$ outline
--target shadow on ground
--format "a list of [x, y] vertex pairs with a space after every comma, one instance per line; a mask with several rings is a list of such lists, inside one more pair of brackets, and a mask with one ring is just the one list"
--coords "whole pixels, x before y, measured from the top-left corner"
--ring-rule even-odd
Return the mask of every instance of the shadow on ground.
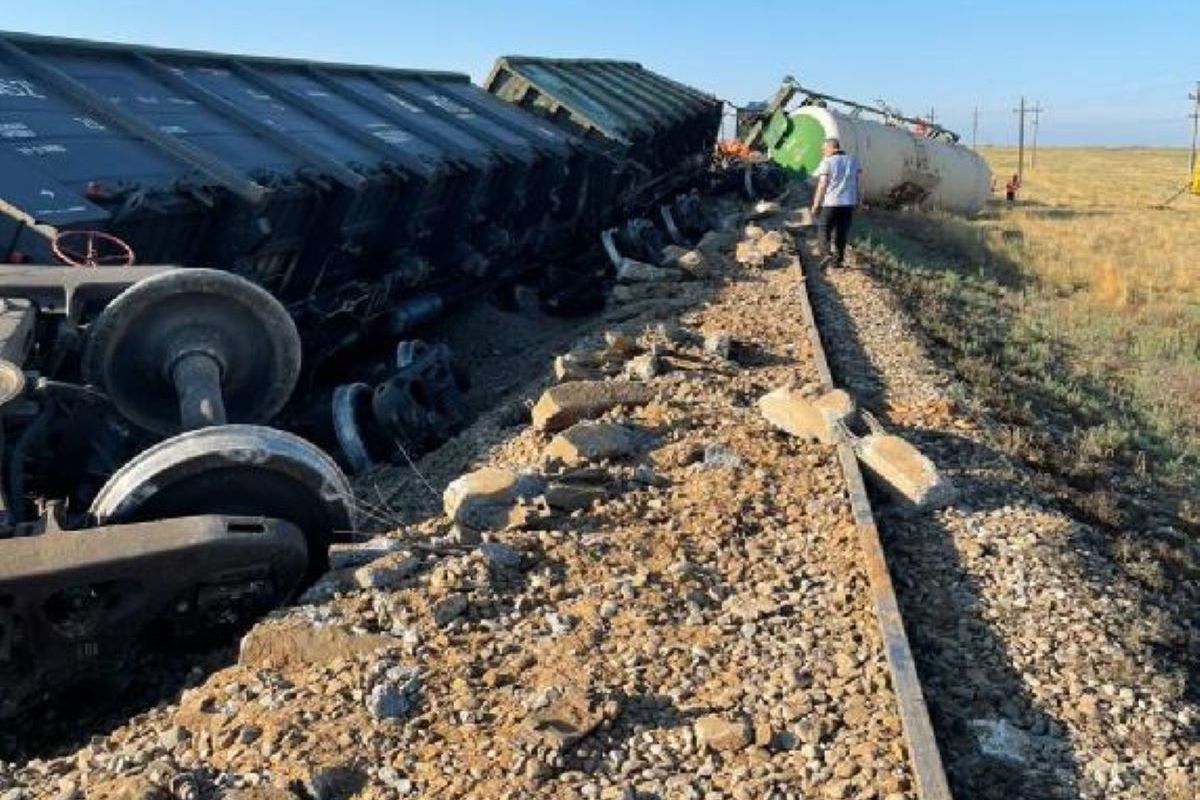
[[[1186, 629], [1200, 619], [1200, 521], [1196, 520], [1197, 483], [1145, 472], [1140, 452], [1159, 453], [1159, 461], [1182, 457], [1176, 444], [1159, 434], [1113, 385], [1079, 370], [1077, 355], [1064, 343], [1033, 330], [1016, 317], [1013, 297], [1030, 284], [1016, 263], [963, 236], [963, 221], [876, 212], [866, 222], [874, 274], [889, 286], [928, 342], [931, 358], [963, 381], [996, 419], [1007, 425], [1012, 438], [1001, 449], [1027, 466], [1047, 500], [1084, 525], [1077, 526], [1075, 560], [1078, 570], [1101, 592], [1119, 580], [1132, 587], [1139, 605], [1122, 637], [1138, 643], [1161, 681], [1180, 684], [1183, 699], [1200, 703], [1200, 641]], [[1088, 447], [1087, 431], [1115, 420], [1138, 435], [1129, 445], [1098, 455]], [[1178, 473], [1196, 475], [1200, 465], [1185, 463]]]
[[[1003, 642], [982, 615], [982, 590], [963, 564], [952, 534], [935, 517], [911, 517], [891, 512], [887, 498], [873, 494], [881, 535], [946, 770], [956, 797], [1007, 800], [1011, 798], [1077, 798], [1077, 766], [1065, 727], [1031, 697]], [[886, 421], [887, 386], [862, 345], [856, 324], [836, 293], [818, 273], [812, 279], [814, 307], [835, 377], [855, 394], [860, 406]], [[1004, 487], [965, 484], [962, 493], [976, 510], [986, 503], [1003, 504]], [[956, 441], [941, 443], [969, 464], [996, 454], [972, 452], [976, 444], [956, 437]], [[1023, 753], [998, 744], [1009, 727], [1031, 746]], [[899, 431], [903, 436], [932, 437], [931, 431]], [[1036, 761], [1030, 751], [1042, 753]]]

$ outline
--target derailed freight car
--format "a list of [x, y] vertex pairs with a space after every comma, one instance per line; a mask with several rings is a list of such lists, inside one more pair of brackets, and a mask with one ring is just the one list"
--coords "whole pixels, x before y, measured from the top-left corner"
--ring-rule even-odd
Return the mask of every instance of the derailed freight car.
[[647, 198], [661, 197], [671, 185], [686, 186], [699, 164], [711, 152], [721, 119], [722, 105], [715, 97], [675, 82], [631, 62], [590, 59], [553, 59], [506, 55], [497, 61], [485, 82], [488, 91], [590, 141], [601, 143], [636, 175], [623, 181], [623, 201], [630, 207]]
[[548, 120], [560, 128], [604, 149], [619, 167], [612, 178], [613, 204], [621, 213], [607, 219], [603, 242], [614, 265], [619, 267], [623, 252], [644, 260], [656, 261], [663, 246], [670, 242], [681, 244], [710, 224], [695, 194], [696, 175], [710, 157], [721, 121], [722, 103], [717, 98], [648, 70], [633, 62], [586, 59], [557, 59], [507, 55], [498, 59], [484, 84], [491, 93]]
[[[173, 51], [5, 34], [0, 37], [0, 166], [5, 176], [0, 253], [10, 262], [88, 261], [158, 263], [216, 267], [240, 273], [287, 300], [310, 297], [350, 279], [395, 275], [401, 283], [429, 283], [429, 271], [462, 269], [477, 276], [501, 269], [555, 230], [565, 238], [592, 203], [603, 207], [606, 198], [583, 192], [591, 152], [554, 127], [512, 110], [469, 83], [463, 75]], [[89, 235], [96, 230], [119, 240]]]
[[[412, 330], [458, 298], [475, 297], [520, 271], [534, 272], [636, 208], [648, 208], [687, 185], [685, 174], [702, 166], [717, 126], [668, 158], [677, 126], [701, 126], [717, 101], [691, 103], [686, 114], [648, 130], [638, 149], [555, 124], [475, 88], [461, 75], [220, 55], [0, 33], [0, 261], [0, 456], [0, 716], [11, 714], [40, 692], [118, 658], [129, 639], [150, 623], [184, 631], [248, 618], [286, 597], [325, 566], [328, 544], [355, 529], [357, 508], [344, 472], [429, 443], [453, 429], [462, 397], [445, 348], [411, 340]], [[305, 433], [335, 454], [338, 463], [309, 441], [267, 423]]]

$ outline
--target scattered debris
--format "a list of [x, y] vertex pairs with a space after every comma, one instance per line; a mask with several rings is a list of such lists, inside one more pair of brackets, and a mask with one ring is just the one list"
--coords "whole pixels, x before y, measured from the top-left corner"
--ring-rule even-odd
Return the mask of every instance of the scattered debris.
[[702, 466], [713, 468], [740, 468], [743, 463], [742, 458], [722, 443], [714, 442], [704, 445]]
[[479, 549], [486, 557], [489, 567], [499, 570], [511, 570], [519, 568], [522, 562], [522, 556], [520, 552], [505, 544], [498, 542], [484, 542], [479, 545]]
[[398, 720], [406, 717], [418, 706], [421, 686], [420, 668], [395, 666], [387, 669], [386, 673], [378, 679], [366, 699], [367, 708], [374, 718], [380, 720]]
[[722, 332], [716, 332], [705, 336], [703, 343], [703, 347], [704, 351], [727, 361], [731, 359], [733, 348], [733, 339], [729, 334]]
[[353, 543], [339, 543], [331, 546], [329, 556], [331, 569], [337, 570], [361, 565], [375, 560], [388, 554], [404, 548], [404, 544], [401, 540], [387, 536], [376, 536], [363, 542]]
[[625, 365], [624, 374], [628, 380], [649, 381], [661, 374], [664, 370], [662, 360], [657, 353], [651, 352], [630, 359]]
[[468, 598], [464, 594], [456, 593], [448, 596], [435, 603], [432, 609], [434, 620], [436, 625], [443, 628], [466, 613], [469, 606]]
[[556, 459], [569, 466], [575, 466], [585, 462], [624, 457], [632, 453], [637, 447], [639, 438], [634, 430], [625, 425], [607, 422], [582, 421], [556, 435], [545, 450], [545, 457]]
[[336, 659], [368, 654], [397, 644], [393, 637], [379, 634], [355, 633], [338, 626], [315, 626], [303, 619], [266, 620], [251, 629], [241, 640], [238, 659], [239, 666], [257, 669], [274, 669], [284, 671], [302, 666], [330, 662]]
[[409, 552], [393, 552], [363, 566], [358, 567], [354, 572], [354, 581], [358, 587], [366, 589], [395, 589], [419, 571], [423, 564], [422, 559]]
[[696, 278], [708, 277], [716, 271], [698, 247], [693, 250], [672, 245], [664, 248], [663, 257], [663, 262], [666, 266], [679, 269]]
[[608, 498], [608, 492], [604, 487], [558, 483], [552, 483], [545, 491], [544, 496], [550, 507], [561, 511], [570, 512], [584, 510], [591, 507], [595, 503]]
[[610, 330], [605, 332], [604, 337], [606, 354], [610, 357], [620, 359], [628, 359], [640, 353], [640, 348], [633, 338], [623, 332]]
[[581, 420], [595, 417], [615, 407], [640, 405], [650, 402], [654, 396], [653, 390], [644, 383], [623, 381], [573, 381], [560, 384], [545, 391], [532, 410], [533, 425], [536, 429], [551, 432], [560, 431]]
[[319, 767], [311, 770], [305, 787], [308, 794], [315, 800], [349, 800], [357, 794], [366, 782], [366, 777], [361, 770], [345, 764], [333, 764]]
[[761, 220], [779, 213], [783, 210], [779, 202], [769, 200], [760, 200], [754, 204], [752, 211], [747, 216], [749, 220]]
[[1032, 751], [1031, 743], [1028, 734], [1015, 727], [1006, 719], [980, 719], [971, 721], [971, 729], [976, 738], [980, 752], [986, 757], [1018, 766], [1026, 764]]
[[929, 509], [947, 505], [956, 498], [956, 492], [953, 484], [939, 473], [935, 465], [914, 446], [901, 437], [886, 433], [873, 433], [858, 440], [855, 446], [856, 453], [869, 474], [873, 477], [900, 502], [914, 509]]
[[763, 416], [775, 427], [793, 436], [829, 444], [836, 443], [838, 426], [847, 421], [855, 411], [854, 401], [845, 390], [833, 390], [815, 399], [811, 400], [796, 389], [786, 386], [774, 390], [759, 399], [758, 406]]
[[753, 740], [753, 732], [748, 722], [744, 719], [730, 720], [718, 715], [710, 715], [699, 718], [695, 724], [695, 735], [700, 745], [719, 752], [728, 752], [741, 750], [750, 745]]
[[553, 370], [556, 381], [560, 382], [571, 381], [589, 381], [600, 380], [604, 378], [603, 361], [593, 353], [571, 352], [556, 357], [553, 366]]
[[457, 525], [469, 528], [488, 530], [504, 528], [512, 522], [512, 511], [520, 500], [531, 499], [542, 493], [545, 483], [539, 476], [527, 473], [519, 474], [509, 470], [493, 467], [487, 467], [462, 476], [449, 484], [442, 495], [446, 516]]
[[[777, 230], [773, 230], [765, 232], [754, 226], [748, 226], [747, 238], [738, 243], [735, 257], [738, 263], [748, 266], [755, 267], [776, 266], [776, 257], [784, 251], [786, 241], [783, 234]], [[748, 232], [752, 229], [758, 233], [752, 238]]]

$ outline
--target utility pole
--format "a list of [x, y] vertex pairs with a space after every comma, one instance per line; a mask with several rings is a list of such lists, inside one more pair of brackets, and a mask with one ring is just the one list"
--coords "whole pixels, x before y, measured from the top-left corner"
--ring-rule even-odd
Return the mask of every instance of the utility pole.
[[1023, 180], [1024, 160], [1025, 123], [1026, 109], [1026, 103], [1023, 95], [1018, 108], [1013, 111], [1019, 115], [1018, 150], [1018, 169], [1017, 171], [1018, 181]]
[[979, 120], [979, 108], [977, 104], [973, 109], [972, 126], [972, 149], [977, 149], [977, 139]]
[[1032, 142], [1031, 159], [1030, 166], [1032, 170], [1036, 165], [1036, 159], [1038, 134], [1040, 119], [1040, 115], [1045, 110], [1038, 104], [1027, 111], [1033, 115], [1032, 128]]
[[1200, 81], [1197, 81], [1195, 91], [1187, 96], [1193, 101], [1193, 111], [1191, 117], [1193, 122], [1192, 131], [1192, 136], [1189, 165], [1189, 180], [1195, 172], [1197, 159], [1197, 135], [1200, 128]]

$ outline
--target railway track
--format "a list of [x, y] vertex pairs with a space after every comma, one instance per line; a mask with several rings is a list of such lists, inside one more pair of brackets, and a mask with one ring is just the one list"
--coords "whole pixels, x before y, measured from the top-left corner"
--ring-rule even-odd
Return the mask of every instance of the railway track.
[[[369, 473], [358, 485], [363, 510], [397, 523], [391, 537], [334, 551], [332, 571], [296, 605], [257, 625], [243, 641], [237, 662], [202, 679], [177, 697], [95, 736], [85, 747], [49, 748], [38, 758], [0, 766], [0, 790], [13, 796], [107, 796], [157, 791], [178, 797], [288, 797], [883, 798], [950, 797], [867, 499], [850, 446], [808, 442], [773, 429], [756, 406], [758, 398], [784, 384], [815, 397], [832, 381], [790, 236], [780, 235], [787, 212], [756, 213], [726, 202], [723, 225], [661, 279], [627, 286], [607, 312], [584, 326], [559, 370], [592, 379], [592, 401], [614, 384], [639, 386], [636, 399], [603, 411], [586, 441], [528, 425], [525, 411], [550, 383], [544, 376], [502, 394], [467, 431], [407, 469]], [[442, 511], [441, 490], [465, 474], [484, 498], [476, 510], [507, 525], [455, 526]], [[506, 335], [505, 320], [493, 319], [494, 360], [525, 366], [548, 355]], [[742, 250], [763, 258], [760, 267], [738, 262]]]
[[[951, 794], [915, 663], [864, 480], [852, 443], [843, 435], [837, 444], [838, 456], [851, 500], [851, 505], [871, 585], [872, 598], [881, 633], [884, 640], [892, 682], [899, 704], [918, 796], [924, 800], [949, 799]], [[817, 257], [809, 243], [801, 241], [799, 248], [804, 255], [801, 262], [808, 265], [799, 282], [806, 323], [822, 384], [826, 390], [835, 389], [835, 382], [825, 352], [821, 331], [809, 297], [809, 280], [817, 278]]]

